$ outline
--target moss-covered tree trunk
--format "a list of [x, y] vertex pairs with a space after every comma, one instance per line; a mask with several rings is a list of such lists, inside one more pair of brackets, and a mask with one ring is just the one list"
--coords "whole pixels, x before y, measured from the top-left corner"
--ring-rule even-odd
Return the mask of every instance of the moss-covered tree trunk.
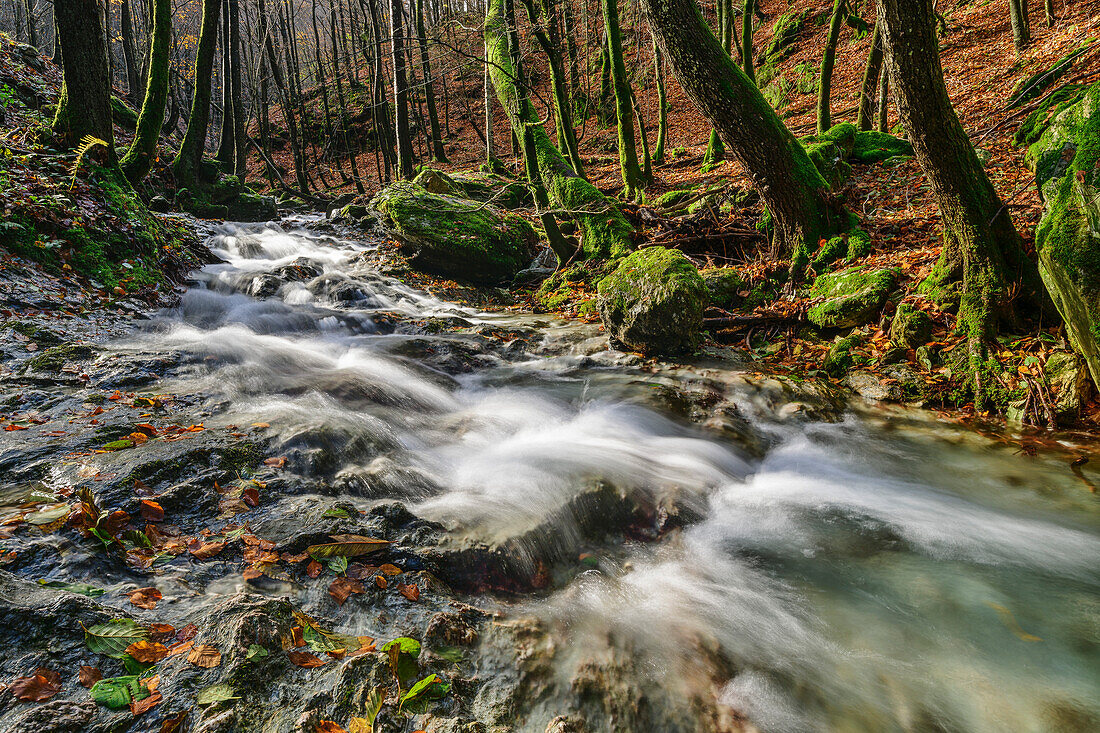
[[817, 106], [817, 131], [819, 135], [824, 134], [831, 126], [831, 84], [837, 45], [841, 28], [846, 10], [847, 0], [834, 0], [828, 33], [821, 62]]
[[409, 119], [408, 84], [407, 80], [402, 17], [403, 7], [401, 0], [390, 0], [391, 57], [394, 82], [394, 102], [396, 118], [395, 122], [399, 179], [410, 179], [414, 176], [413, 151]]
[[653, 163], [658, 165], [664, 162], [664, 151], [667, 134], [667, 115], [668, 107], [667, 94], [665, 86], [665, 74], [663, 60], [658, 43], [654, 37], [653, 42], [653, 51], [658, 104], [658, 130], [653, 155]]
[[607, 35], [605, 34], [600, 47], [600, 88], [596, 114], [598, 123], [603, 126], [610, 125], [613, 118], [614, 97], [612, 92], [610, 55], [608, 49]]
[[553, 0], [540, 0], [537, 11], [533, 0], [522, 0], [527, 11], [532, 27], [532, 33], [547, 57], [550, 76], [558, 146], [567, 155], [575, 172], [583, 176], [584, 170], [570, 110], [571, 106], [557, 35], [553, 11]]
[[745, 0], [742, 18], [741, 52], [743, 69], [747, 77], [754, 84], [756, 83], [754, 70], [753, 53], [753, 16], [757, 9], [757, 0]]
[[630, 250], [632, 228], [616, 205], [571, 168], [567, 160], [553, 144], [539, 120], [526, 94], [522, 93], [518, 85], [510, 52], [504, 0], [489, 0], [485, 23], [485, 44], [493, 86], [516, 134], [527, 137], [534, 152], [534, 166], [547, 192], [549, 201], [561, 214], [574, 217], [582, 232], [582, 250], [576, 255], [581, 258], [610, 258], [622, 256]]
[[921, 289], [943, 300], [958, 285], [958, 328], [967, 336], [976, 401], [983, 400], [982, 366], [986, 358], [986, 345], [995, 335], [999, 318], [1009, 314], [1016, 285], [1034, 295], [1038, 282], [1036, 266], [1026, 256], [1008, 210], [996, 193], [948, 97], [938, 52], [933, 0], [880, 0], [878, 21], [900, 118], [911, 139], [916, 157], [929, 181], [941, 215], [944, 237], [942, 255]]
[[169, 65], [171, 45], [171, 0], [154, 0], [153, 11], [153, 25], [150, 37], [151, 52], [145, 96], [139, 115], [135, 135], [131, 145], [121, 162], [122, 170], [131, 183], [136, 184], [147, 176], [156, 157], [158, 144], [168, 99]]
[[858, 105], [857, 122], [858, 129], [862, 131], [868, 131], [872, 129], [874, 121], [874, 115], [875, 93], [879, 83], [883, 57], [880, 31], [876, 21], [873, 33], [864, 72]]
[[106, 141], [106, 156], [109, 164], [114, 165], [117, 161], [114, 146], [110, 82], [102, 0], [68, 0], [54, 3], [54, 11], [59, 43], [63, 50], [63, 87], [52, 128], [63, 144], [71, 148], [76, 148], [87, 135]]
[[211, 83], [220, 16], [221, 0], [203, 0], [202, 20], [196, 54], [194, 79], [195, 83], [191, 110], [184, 138], [172, 167], [179, 185], [185, 187], [194, 185], [197, 180], [197, 173], [205, 147], [210, 115]]
[[430, 129], [432, 160], [441, 163], [448, 163], [444, 148], [435, 96], [434, 83], [431, 68], [425, 20], [424, 0], [416, 0], [416, 13], [417, 33], [424, 86], [425, 101]]
[[1025, 50], [1030, 42], [1029, 14], [1027, 0], [1008, 0], [1011, 24], [1015, 49], [1019, 53]]
[[638, 162], [634, 133], [634, 116], [631, 101], [631, 90], [623, 56], [617, 4], [619, 0], [601, 0], [604, 24], [607, 36], [611, 78], [614, 91], [618, 138], [618, 150], [621, 172], [624, 184], [624, 196], [629, 199], [635, 199], [641, 195], [646, 184]]
[[774, 232], [773, 243], [776, 249], [792, 256], [795, 261], [804, 260], [809, 250], [832, 228], [825, 198], [827, 183], [807, 156], [803, 147], [786, 127], [756, 86], [732, 60], [708, 28], [693, 0], [642, 0], [646, 18], [682, 88], [720, 134], [731, 152], [744, 167], [771, 213]]

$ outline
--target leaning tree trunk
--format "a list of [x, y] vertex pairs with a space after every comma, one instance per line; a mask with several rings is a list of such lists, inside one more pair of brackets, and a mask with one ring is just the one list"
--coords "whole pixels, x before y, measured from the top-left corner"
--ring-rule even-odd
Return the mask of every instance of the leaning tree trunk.
[[882, 72], [882, 63], [883, 57], [880, 31], [876, 21], [872, 36], [871, 43], [863, 76], [858, 106], [857, 121], [857, 128], [862, 131], [868, 131], [872, 129], [874, 120], [875, 93], [879, 83], [879, 77]]
[[733, 61], [707, 27], [694, 0], [643, 0], [642, 4], [649, 26], [660, 44], [682, 88], [721, 135], [727, 146], [749, 175], [772, 215], [775, 248], [792, 255], [792, 263], [803, 262], [822, 236], [830, 232], [830, 209], [825, 200], [827, 183], [807, 156], [803, 147], [786, 127], [755, 85]]
[[930, 182], [940, 213], [945, 237], [941, 257], [921, 289], [939, 300], [953, 300], [952, 291], [960, 283], [957, 325], [967, 338], [976, 406], [984, 401], [983, 367], [989, 343], [995, 335], [999, 318], [1011, 314], [1012, 298], [1017, 285], [1036, 294], [1038, 281], [1036, 267], [1026, 256], [1008, 210], [997, 195], [949, 99], [940, 62], [932, 0], [879, 0], [878, 19], [900, 119], [908, 133], [917, 159]]
[[410, 131], [408, 91], [402, 20], [403, 9], [401, 0], [390, 0], [391, 40], [391, 56], [394, 79], [394, 97], [396, 117], [396, 130], [399, 170], [399, 179], [412, 179], [414, 172], [413, 159], [414, 155]]
[[118, 162], [114, 148], [113, 128], [110, 98], [111, 93], [107, 54], [108, 50], [105, 28], [102, 0], [67, 0], [54, 4], [58, 41], [63, 50], [63, 85], [57, 111], [53, 123], [53, 130], [67, 147], [76, 148], [87, 135], [106, 142], [106, 159], [111, 166]]
[[819, 135], [824, 134], [831, 126], [831, 111], [830, 107], [831, 85], [836, 50], [847, 0], [834, 0], [828, 33], [821, 62], [818, 99], [817, 104], [817, 131]]
[[168, 98], [169, 68], [171, 44], [171, 0], [154, 0], [153, 23], [150, 35], [151, 52], [146, 90], [133, 141], [121, 162], [123, 171], [130, 182], [136, 184], [147, 176], [155, 159]]
[[641, 195], [646, 182], [639, 164], [635, 145], [634, 128], [634, 116], [631, 103], [632, 95], [623, 57], [617, 5], [618, 0], [601, 0], [605, 28], [607, 35], [612, 83], [615, 95], [620, 165], [627, 199], [635, 199]]
[[221, 0], [203, 0], [203, 12], [196, 55], [194, 79], [195, 83], [191, 110], [185, 134], [173, 166], [177, 182], [181, 187], [192, 186], [197, 182], [197, 174], [204, 151], [209, 124], [211, 97], [211, 83], [219, 23]]
[[[518, 87], [509, 48], [508, 25], [505, 19], [505, 0], [488, 0], [484, 34], [491, 79], [500, 101], [517, 136], [528, 136], [534, 149], [537, 172], [545, 187], [551, 204], [563, 215], [575, 217], [582, 232], [582, 250], [575, 255], [582, 258], [610, 258], [624, 256], [631, 248], [631, 226], [616, 205], [572, 169], [567, 160], [553, 144], [539, 120], [527, 96]], [[560, 253], [559, 257], [570, 257], [573, 253]]]

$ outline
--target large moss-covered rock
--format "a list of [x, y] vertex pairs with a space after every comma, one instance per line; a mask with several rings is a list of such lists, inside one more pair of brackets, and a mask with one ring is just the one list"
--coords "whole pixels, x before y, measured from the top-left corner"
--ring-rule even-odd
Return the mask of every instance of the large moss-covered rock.
[[532, 226], [521, 217], [502, 213], [493, 207], [470, 200], [447, 195], [433, 194], [414, 182], [398, 182], [381, 191], [371, 202], [371, 207], [382, 213], [390, 222], [399, 236], [412, 252], [411, 263], [423, 271], [477, 283], [495, 283], [512, 278], [529, 264], [536, 253], [537, 236]]
[[864, 324], [875, 319], [881, 311], [889, 295], [897, 283], [898, 271], [892, 268], [871, 270], [860, 267], [853, 267], [845, 270], [820, 276], [815, 281], [810, 290], [810, 297], [821, 300], [807, 312], [808, 321], [821, 328], [849, 328]]
[[1067, 332], [1074, 349], [1084, 357], [1094, 383], [1100, 386], [1100, 82], [1091, 87], [1081, 100], [1059, 114], [1027, 153], [1046, 207], [1036, 232], [1040, 274], [1066, 324]]
[[892, 342], [902, 347], [915, 349], [927, 343], [931, 338], [933, 324], [931, 318], [923, 311], [910, 304], [900, 304], [891, 322], [889, 333]]
[[636, 251], [623, 259], [615, 271], [598, 283], [598, 307], [602, 321], [613, 343], [650, 354], [668, 354], [692, 350], [698, 342], [704, 308], [708, 298], [707, 288], [697, 268], [678, 250], [654, 247]]
[[481, 202], [490, 202], [499, 207], [509, 209], [521, 208], [532, 204], [532, 198], [527, 187], [519, 182], [507, 179], [494, 173], [476, 172], [451, 175], [435, 169], [424, 167], [413, 181], [431, 193], [469, 199]]
[[707, 292], [709, 304], [721, 308], [732, 308], [741, 301], [741, 292], [747, 289], [746, 283], [740, 272], [731, 268], [713, 267], [700, 270]]
[[1070, 421], [1076, 417], [1088, 396], [1089, 386], [1088, 372], [1082, 360], [1076, 353], [1060, 351], [1050, 354], [1044, 366], [1044, 375], [1053, 395], [1055, 408], [1061, 421]]
[[914, 153], [911, 143], [907, 141], [888, 134], [875, 131], [860, 131], [856, 133], [850, 158], [853, 161], [866, 164], [876, 163], [897, 156], [910, 156]]
[[277, 206], [273, 197], [241, 192], [236, 198], [226, 204], [227, 208], [227, 218], [234, 221], [247, 222], [264, 222], [278, 218]]

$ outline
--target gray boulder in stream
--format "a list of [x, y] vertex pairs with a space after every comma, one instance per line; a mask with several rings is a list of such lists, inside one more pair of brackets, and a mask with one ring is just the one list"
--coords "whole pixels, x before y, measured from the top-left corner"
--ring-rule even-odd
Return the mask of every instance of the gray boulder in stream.
[[416, 269], [450, 278], [484, 284], [493, 284], [510, 279], [527, 267], [536, 254], [537, 237], [533, 227], [519, 216], [503, 213], [489, 205], [455, 196], [431, 193], [416, 183], [398, 182], [382, 190], [371, 202], [371, 207], [383, 214], [406, 246], [412, 250], [411, 263]]
[[622, 260], [617, 269], [598, 283], [598, 306], [602, 322], [613, 344], [621, 345], [649, 354], [670, 354], [693, 350], [698, 342], [703, 312], [709, 297], [705, 283], [696, 266], [679, 250], [652, 247], [636, 251]]
[[1028, 149], [1028, 159], [1034, 170], [1045, 208], [1036, 233], [1036, 246], [1039, 256], [1039, 272], [1063, 319], [1072, 345], [1084, 358], [1094, 383], [1100, 387], [1100, 83], [1096, 83], [1086, 92], [1082, 99], [1056, 116], [1038, 141]]

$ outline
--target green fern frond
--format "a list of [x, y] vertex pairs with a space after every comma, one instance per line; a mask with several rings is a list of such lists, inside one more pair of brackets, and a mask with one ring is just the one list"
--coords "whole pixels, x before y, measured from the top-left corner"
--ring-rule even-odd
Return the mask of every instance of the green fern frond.
[[86, 135], [81, 141], [80, 145], [76, 150], [77, 156], [73, 164], [71, 171], [72, 180], [70, 189], [75, 185], [77, 174], [81, 163], [86, 155], [90, 150], [98, 145], [105, 147], [109, 144], [106, 141], [91, 135]]

